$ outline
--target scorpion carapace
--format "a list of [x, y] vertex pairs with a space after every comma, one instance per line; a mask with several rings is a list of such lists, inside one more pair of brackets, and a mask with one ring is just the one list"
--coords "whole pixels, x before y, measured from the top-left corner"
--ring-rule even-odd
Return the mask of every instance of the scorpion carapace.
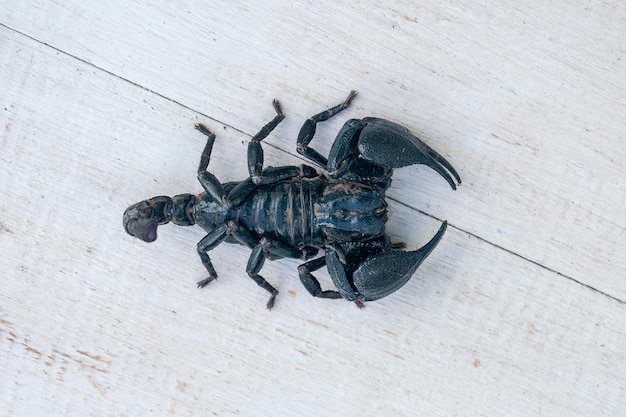
[[[247, 160], [249, 177], [243, 181], [222, 183], [207, 170], [215, 135], [201, 123], [194, 127], [208, 138], [198, 166], [198, 179], [205, 191], [199, 195], [183, 194], [172, 197], [158, 196], [132, 205], [124, 212], [123, 223], [128, 233], [147, 242], [157, 239], [157, 226], [169, 222], [186, 226], [197, 224], [208, 233], [197, 245], [197, 251], [209, 277], [198, 282], [198, 287], [204, 287], [218, 276], [208, 253], [222, 242], [243, 244], [252, 250], [246, 270], [250, 278], [271, 294], [266, 308], [273, 308], [278, 291], [259, 274], [266, 259], [297, 258], [307, 261], [298, 267], [299, 276], [306, 290], [315, 297], [351, 300], [362, 308], [363, 302], [379, 299], [392, 293], [405, 284], [442, 238], [447, 226], [446, 221], [426, 245], [414, 251], [400, 250], [404, 245], [391, 243], [384, 230], [388, 212], [385, 194], [390, 185], [393, 169], [414, 164], [425, 164], [443, 176], [454, 190], [462, 180], [448, 161], [401, 125], [379, 118], [352, 119], [347, 121], [339, 132], [327, 158], [309, 146], [314, 136], [317, 123], [328, 119], [348, 107], [357, 93], [353, 90], [342, 103], [308, 119], [301, 128], [297, 140], [297, 152], [324, 170], [321, 174], [308, 165], [294, 166], [264, 167], [261, 142], [285, 117], [278, 100], [272, 102], [277, 115], [253, 137], [248, 146]], [[323, 291], [313, 272], [326, 266], [337, 289]], [[325, 251], [324, 255], [316, 257], [320, 249]]]

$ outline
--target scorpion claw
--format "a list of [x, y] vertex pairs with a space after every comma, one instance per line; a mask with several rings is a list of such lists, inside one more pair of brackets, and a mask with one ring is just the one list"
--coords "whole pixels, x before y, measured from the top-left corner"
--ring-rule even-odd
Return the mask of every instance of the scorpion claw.
[[[437, 245], [445, 232], [447, 227], [447, 222], [443, 222], [438, 231], [424, 246], [414, 251], [406, 251], [392, 250], [384, 252], [378, 256], [362, 264], [353, 274], [353, 283], [363, 296], [366, 301], [376, 300], [392, 293], [404, 285], [412, 276], [416, 270]], [[381, 279], [382, 275], [386, 279]]]
[[439, 173], [454, 190], [462, 181], [459, 175], [449, 162], [441, 155], [414, 135], [406, 128], [396, 123], [379, 118], [367, 117], [362, 120], [365, 124], [359, 138], [358, 149], [359, 153], [362, 157], [379, 165], [397, 168], [415, 164], [424, 164]]
[[363, 301], [373, 301], [384, 297], [394, 292], [404, 285], [412, 276], [416, 270], [437, 245], [448, 227], [445, 221], [431, 240], [422, 247], [414, 251], [407, 251], [395, 250], [391, 247], [385, 249], [377, 255], [365, 260], [351, 274], [346, 269], [346, 265], [334, 250], [328, 251], [326, 257], [328, 271], [334, 283], [342, 297], [350, 301], [354, 301], [359, 308], [363, 308]]

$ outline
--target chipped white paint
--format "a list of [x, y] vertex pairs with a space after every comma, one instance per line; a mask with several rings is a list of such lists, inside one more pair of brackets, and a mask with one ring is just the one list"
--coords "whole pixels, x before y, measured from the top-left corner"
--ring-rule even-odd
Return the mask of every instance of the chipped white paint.
[[[411, 1], [317, 4], [188, 2], [45, 2], [37, 7], [0, 0], [0, 122], [0, 351], [3, 365], [0, 386], [1, 415], [132, 416], [155, 415], [263, 415], [620, 416], [626, 414], [626, 225], [625, 152], [626, 78], [626, 6], [620, 2], [455, 2], [417, 6]], [[195, 252], [200, 230], [164, 227], [157, 242], [147, 245], [123, 234], [120, 215], [128, 204], [153, 195], [201, 191], [194, 176], [204, 139], [191, 127], [200, 120], [218, 133], [210, 167], [223, 182], [246, 176], [245, 155], [248, 138], [273, 116], [271, 100], [279, 97], [288, 116], [264, 145], [268, 165], [295, 164], [295, 137], [303, 119], [342, 100], [353, 87], [361, 93], [348, 111], [319, 127], [315, 147], [328, 151], [334, 134], [347, 118], [375, 115], [404, 123], [451, 161], [464, 179], [455, 193], [436, 174], [417, 166], [395, 172], [390, 233], [415, 248], [430, 238], [443, 218], [452, 224], [441, 243], [404, 289], [359, 311], [350, 303], [312, 299], [298, 282], [295, 261], [267, 262], [262, 274], [282, 291], [272, 312], [264, 311], [267, 295], [245, 276], [248, 250], [223, 244], [212, 253], [221, 279], [199, 292], [193, 284], [205, 274]]]

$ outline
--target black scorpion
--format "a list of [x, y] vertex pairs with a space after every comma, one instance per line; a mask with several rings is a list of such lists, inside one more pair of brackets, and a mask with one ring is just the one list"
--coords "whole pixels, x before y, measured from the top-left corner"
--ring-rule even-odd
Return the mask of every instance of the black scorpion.
[[[172, 197], [158, 196], [132, 205], [124, 212], [123, 225], [129, 234], [147, 242], [157, 240], [157, 226], [170, 222], [184, 226], [199, 224], [208, 234], [197, 244], [197, 252], [209, 276], [197, 284], [202, 288], [218, 277], [208, 253], [222, 242], [243, 244], [252, 250], [246, 270], [250, 278], [271, 294], [266, 308], [273, 308], [278, 291], [259, 274], [266, 259], [297, 258], [308, 261], [298, 267], [299, 278], [307, 291], [315, 297], [337, 299], [342, 297], [363, 307], [363, 302], [379, 299], [396, 291], [408, 281], [418, 267], [437, 245], [446, 230], [447, 222], [443, 222], [437, 233], [426, 245], [415, 251], [403, 251], [404, 244], [392, 243], [385, 233], [388, 209], [384, 194], [390, 185], [393, 169], [414, 164], [425, 164], [443, 176], [454, 190], [462, 180], [448, 161], [401, 125], [383, 119], [370, 117], [348, 120], [337, 135], [327, 158], [309, 146], [314, 136], [317, 123], [326, 120], [347, 108], [357, 93], [353, 90], [344, 102], [308, 119], [301, 128], [297, 141], [297, 152], [326, 171], [321, 174], [308, 165], [272, 167], [265, 168], [261, 142], [285, 117], [278, 100], [272, 102], [277, 115], [253, 137], [249, 143], [247, 159], [249, 177], [243, 181], [222, 183], [207, 169], [216, 135], [200, 123], [194, 127], [208, 137], [198, 168], [198, 179], [205, 191], [199, 195], [183, 194]], [[326, 265], [337, 290], [324, 290], [312, 273]], [[313, 260], [321, 248], [326, 252]]]

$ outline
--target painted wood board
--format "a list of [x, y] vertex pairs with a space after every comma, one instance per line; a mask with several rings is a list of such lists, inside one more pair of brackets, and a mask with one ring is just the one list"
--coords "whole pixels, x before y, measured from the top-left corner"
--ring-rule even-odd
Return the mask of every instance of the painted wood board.
[[[414, 7], [406, 3], [302, 8], [277, 4], [213, 4], [210, 12], [197, 3], [104, 5], [66, 2], [33, 7], [1, 5], [2, 135], [0, 158], [2, 173], [0, 351], [6, 358], [0, 392], [6, 415], [161, 415], [165, 414], [268, 415], [621, 415], [625, 409], [624, 376], [624, 184], [619, 175], [624, 162], [624, 92], [623, 5], [603, 3], [586, 10], [580, 5], [460, 4]], [[191, 127], [201, 121], [219, 132], [211, 167], [224, 182], [246, 176], [245, 155], [248, 138], [273, 115], [271, 98], [279, 97], [288, 116], [265, 146], [269, 165], [301, 163], [295, 156], [295, 137], [303, 119], [343, 99], [351, 87], [360, 91], [352, 109], [318, 129], [317, 147], [328, 151], [334, 134], [347, 118], [375, 115], [403, 122], [457, 166], [465, 182], [456, 193], [425, 167], [407, 168], [395, 172], [389, 233], [415, 247], [426, 242], [444, 218], [452, 225], [439, 247], [404, 289], [359, 311], [352, 304], [312, 299], [297, 281], [296, 261], [268, 262], [262, 273], [282, 291], [273, 312], [263, 310], [267, 295], [244, 275], [249, 251], [224, 244], [214, 251], [220, 280], [199, 292], [194, 283], [205, 274], [194, 251], [200, 230], [163, 227], [158, 241], [150, 245], [128, 238], [121, 227], [121, 213], [128, 204], [153, 195], [201, 191], [194, 176], [204, 139]]]

